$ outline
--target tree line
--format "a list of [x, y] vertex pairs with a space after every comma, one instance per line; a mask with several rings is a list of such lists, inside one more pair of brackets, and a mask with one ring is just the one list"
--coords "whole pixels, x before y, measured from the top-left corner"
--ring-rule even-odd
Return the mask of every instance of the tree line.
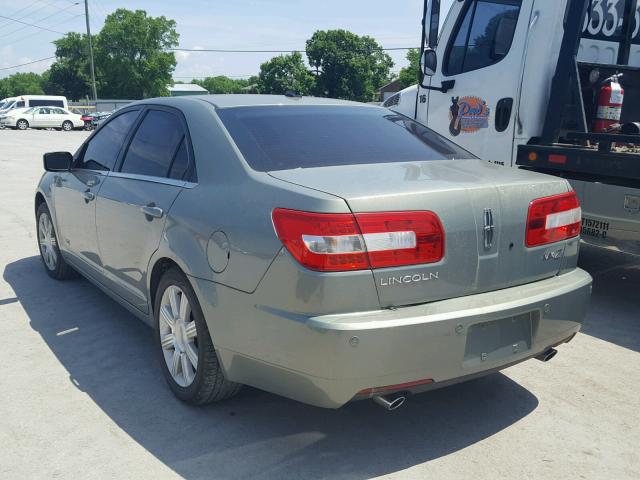
[[[301, 94], [364, 101], [375, 100], [378, 89], [392, 79], [393, 60], [373, 38], [338, 29], [315, 32], [305, 45], [305, 51], [276, 56], [262, 64], [258, 74], [246, 79], [234, 79], [221, 75], [192, 80], [211, 93], [250, 93], [281, 94], [291, 91]], [[121, 8], [108, 15], [100, 32], [92, 36], [94, 51], [97, 89], [99, 98], [126, 99], [137, 99], [168, 95], [167, 86], [174, 83], [172, 75], [177, 63], [172, 48], [178, 47], [179, 35], [176, 30], [176, 22], [163, 16], [152, 17], [142, 10], [133, 11]], [[0, 98], [24, 94], [40, 94], [63, 95], [74, 100], [91, 97], [91, 80], [87, 34], [71, 32], [54, 42], [56, 60], [44, 74], [19, 73], [0, 79]], [[410, 65], [399, 72], [399, 79], [403, 87], [417, 82], [418, 49], [411, 49], [407, 54]]]

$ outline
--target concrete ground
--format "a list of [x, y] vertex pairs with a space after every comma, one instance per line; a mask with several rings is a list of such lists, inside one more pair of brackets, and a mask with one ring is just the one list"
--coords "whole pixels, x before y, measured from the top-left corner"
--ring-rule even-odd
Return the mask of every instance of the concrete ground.
[[473, 478], [640, 479], [640, 267], [637, 261], [616, 255], [583, 250], [582, 266], [595, 276], [592, 308], [582, 332], [549, 363], [530, 361], [483, 379], [410, 398], [402, 409], [389, 414], [371, 402], [357, 402], [335, 411], [314, 408], [250, 388], [231, 401], [202, 408], [189, 407], [176, 400], [165, 385], [156, 359], [149, 329], [83, 279], [56, 283], [45, 274], [37, 252], [32, 194], [42, 170], [42, 152], [75, 149], [87, 135], [83, 132], [31, 131], [20, 132], [0, 130], [0, 479], [98, 479], [111, 478], [264, 479]]

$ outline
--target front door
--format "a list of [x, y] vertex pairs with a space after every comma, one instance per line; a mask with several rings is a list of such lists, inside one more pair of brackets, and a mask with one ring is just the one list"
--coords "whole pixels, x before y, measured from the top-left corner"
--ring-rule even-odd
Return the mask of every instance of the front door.
[[436, 50], [439, 64], [434, 76], [424, 79], [433, 87], [439, 87], [445, 82], [455, 82], [448, 92], [421, 89], [419, 97], [418, 118], [434, 130], [462, 146], [481, 158], [496, 163], [510, 166], [516, 119], [517, 101], [522, 78], [523, 56], [526, 45], [533, 0], [467, 0], [463, 2], [455, 2], [445, 24]]
[[89, 139], [81, 148], [76, 156], [72, 169], [68, 172], [58, 174], [55, 179], [53, 195], [56, 215], [56, 220], [61, 250], [71, 254], [71, 263], [89, 275], [95, 276], [102, 272], [102, 261], [98, 247], [96, 231], [96, 199], [109, 172], [113, 169], [125, 139], [139, 112], [131, 111], [120, 115]]
[[55, 117], [53, 114], [52, 109], [48, 107], [42, 107], [34, 110], [33, 117], [33, 121], [31, 122], [31, 126], [41, 128], [47, 128], [56, 126], [54, 121]]
[[57, 228], [60, 249], [65, 252], [71, 254], [70, 263], [87, 274], [94, 277], [101, 271], [101, 263], [97, 247], [97, 243], [95, 223], [95, 198], [102, 185], [106, 172], [82, 168], [81, 162], [69, 172], [57, 174], [54, 179], [53, 188], [53, 198], [55, 207]]

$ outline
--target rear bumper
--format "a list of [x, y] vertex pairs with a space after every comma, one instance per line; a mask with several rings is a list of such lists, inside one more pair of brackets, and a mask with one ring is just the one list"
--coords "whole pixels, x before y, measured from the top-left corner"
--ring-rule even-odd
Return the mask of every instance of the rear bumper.
[[[203, 309], [221, 361], [229, 379], [321, 407], [336, 408], [357, 397], [358, 392], [371, 388], [432, 379], [434, 384], [414, 390], [418, 391], [461, 381], [518, 363], [566, 340], [579, 331], [586, 312], [591, 292], [591, 276], [582, 270], [576, 269], [566, 274], [522, 286], [470, 296], [403, 308], [339, 315], [307, 316], [280, 311], [251, 303], [251, 297], [243, 300], [251, 305], [251, 315], [238, 311], [237, 323], [229, 329], [235, 315], [227, 316], [227, 325], [220, 324], [221, 309], [227, 303], [209, 282], [193, 279], [199, 298], [217, 296], [216, 306], [204, 302]], [[529, 340], [512, 346], [514, 318], [529, 318], [531, 327]], [[477, 325], [507, 319], [495, 330]], [[503, 346], [495, 337], [506, 336]]]

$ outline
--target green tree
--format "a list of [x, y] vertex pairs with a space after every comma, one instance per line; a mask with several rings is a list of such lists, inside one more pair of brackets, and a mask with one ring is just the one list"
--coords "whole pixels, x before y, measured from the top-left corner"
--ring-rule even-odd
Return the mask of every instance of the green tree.
[[121, 8], [107, 16], [103, 28], [97, 36], [95, 44], [96, 68], [99, 74], [100, 94], [103, 98], [120, 98], [135, 99], [168, 95], [167, 87], [172, 81], [172, 73], [176, 65], [175, 54], [166, 50], [178, 45], [179, 35], [175, 28], [176, 22], [163, 16], [152, 17], [142, 10], [131, 11]]
[[259, 92], [267, 94], [283, 94], [289, 91], [293, 91], [301, 95], [308, 95], [312, 93], [314, 89], [315, 78], [308, 70], [300, 53], [296, 52], [288, 55], [281, 55], [273, 58], [261, 65], [257, 83]]
[[360, 36], [345, 30], [329, 30], [327, 31], [316, 31], [306, 43], [307, 54], [310, 65], [320, 71], [316, 81], [316, 91], [317, 95], [362, 101], [370, 101], [375, 98], [377, 89], [389, 81], [391, 68], [394, 64], [390, 56], [384, 52], [379, 44], [372, 38], [368, 36]]
[[232, 79], [223, 75], [219, 75], [221, 76], [207, 77], [201, 80], [193, 80], [192, 83], [199, 85], [206, 89], [210, 94], [227, 94], [240, 93], [242, 88], [246, 87], [248, 84], [247, 80], [241, 79]]
[[90, 69], [88, 57], [88, 35], [75, 32], [70, 32], [60, 39], [53, 42], [56, 47], [56, 61], [50, 68], [48, 77], [44, 85], [45, 92], [49, 94], [64, 95], [73, 100], [78, 100], [91, 95], [91, 86]]
[[44, 91], [42, 87], [42, 76], [36, 73], [17, 73], [7, 77], [0, 79], [0, 98], [12, 97], [22, 95], [33, 95], [44, 94]]
[[399, 73], [399, 77], [401, 84], [401, 88], [405, 88], [415, 84], [418, 82], [418, 78], [420, 66], [420, 53], [419, 49], [409, 49], [406, 54], [406, 58], [409, 62], [408, 66], [401, 69]]

